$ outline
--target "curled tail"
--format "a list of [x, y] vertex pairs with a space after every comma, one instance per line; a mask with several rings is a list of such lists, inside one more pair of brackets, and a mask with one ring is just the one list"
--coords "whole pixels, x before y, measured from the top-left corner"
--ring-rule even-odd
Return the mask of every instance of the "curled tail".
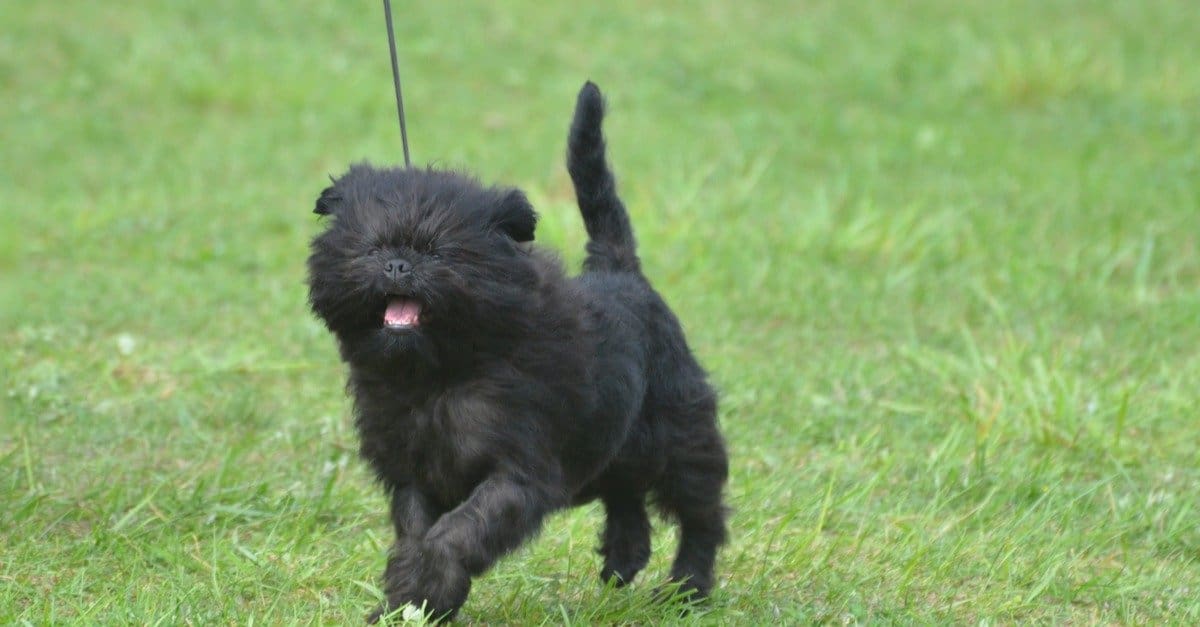
[[636, 244], [627, 212], [616, 191], [615, 180], [606, 161], [602, 122], [604, 114], [603, 96], [597, 86], [589, 80], [580, 91], [569, 133], [567, 163], [589, 239], [584, 267], [588, 270], [637, 272], [641, 266], [636, 254]]

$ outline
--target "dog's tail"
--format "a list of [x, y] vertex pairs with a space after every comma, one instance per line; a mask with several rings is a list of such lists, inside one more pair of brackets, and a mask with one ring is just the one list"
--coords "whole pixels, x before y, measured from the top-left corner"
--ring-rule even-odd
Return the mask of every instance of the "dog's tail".
[[615, 180], [606, 160], [602, 123], [605, 108], [602, 94], [597, 86], [589, 80], [580, 91], [569, 133], [567, 163], [589, 239], [584, 267], [588, 270], [637, 272], [641, 266], [636, 254], [636, 244], [626, 208], [617, 194]]

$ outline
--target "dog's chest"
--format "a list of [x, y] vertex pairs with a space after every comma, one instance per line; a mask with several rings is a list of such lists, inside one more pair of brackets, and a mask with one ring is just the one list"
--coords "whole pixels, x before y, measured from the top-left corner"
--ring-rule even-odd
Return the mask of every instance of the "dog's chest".
[[446, 503], [462, 502], [482, 479], [490, 465], [486, 437], [464, 424], [461, 416], [441, 406], [423, 408], [418, 419], [424, 426], [415, 432], [409, 451], [414, 463], [414, 474], [419, 484]]
[[419, 402], [391, 403], [388, 411], [361, 416], [360, 427], [364, 455], [370, 460], [384, 481], [394, 486], [415, 484], [424, 492], [447, 506], [452, 506], [464, 500], [490, 469], [493, 457], [489, 442], [494, 440], [484, 416], [470, 399], [452, 391], [423, 398]]

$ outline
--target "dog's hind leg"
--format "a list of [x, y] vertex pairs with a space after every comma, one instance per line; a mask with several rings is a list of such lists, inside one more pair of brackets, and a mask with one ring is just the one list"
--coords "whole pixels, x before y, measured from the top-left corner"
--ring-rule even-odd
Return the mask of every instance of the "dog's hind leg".
[[667, 452], [668, 460], [665, 472], [656, 487], [658, 500], [663, 509], [678, 521], [680, 531], [678, 548], [670, 577], [680, 585], [680, 591], [696, 599], [708, 596], [713, 584], [713, 572], [717, 551], [726, 538], [726, 510], [722, 501], [722, 490], [728, 474], [728, 462], [723, 441], [716, 427], [715, 415], [716, 409], [715, 395], [706, 389], [707, 393], [687, 404], [660, 412], [661, 417], [670, 421]]
[[628, 584], [648, 562], [651, 553], [650, 524], [646, 511], [644, 494], [607, 494], [602, 497], [606, 514], [606, 521], [599, 552], [604, 558], [604, 564], [600, 576], [605, 583], [611, 581], [618, 587]]

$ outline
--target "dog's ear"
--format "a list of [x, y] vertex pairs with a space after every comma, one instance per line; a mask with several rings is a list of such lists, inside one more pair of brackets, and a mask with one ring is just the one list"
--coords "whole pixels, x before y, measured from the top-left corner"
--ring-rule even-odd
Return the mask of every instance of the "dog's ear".
[[526, 197], [521, 191], [515, 189], [502, 192], [503, 196], [492, 215], [492, 224], [517, 242], [528, 242], [534, 240], [534, 235], [537, 218], [536, 213]]
[[328, 215], [333, 213], [334, 206], [340, 198], [340, 196], [332, 185], [323, 190], [317, 200], [314, 208], [313, 213], [320, 215]]

